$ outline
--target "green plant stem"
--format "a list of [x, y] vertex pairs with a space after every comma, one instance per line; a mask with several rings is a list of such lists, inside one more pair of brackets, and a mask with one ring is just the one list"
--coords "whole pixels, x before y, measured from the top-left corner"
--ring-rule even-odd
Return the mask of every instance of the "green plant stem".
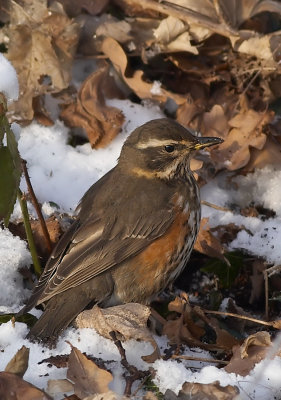
[[33, 236], [29, 219], [29, 217], [26, 200], [23, 194], [19, 188], [17, 196], [20, 204], [20, 205], [23, 216], [24, 224], [28, 242], [29, 247], [33, 262], [35, 272], [37, 276], [40, 276], [42, 271], [41, 266], [39, 262]]

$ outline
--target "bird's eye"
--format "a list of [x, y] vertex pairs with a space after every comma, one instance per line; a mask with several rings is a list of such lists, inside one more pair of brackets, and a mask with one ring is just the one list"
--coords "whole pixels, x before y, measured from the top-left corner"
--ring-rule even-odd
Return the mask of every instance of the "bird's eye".
[[171, 153], [175, 150], [175, 146], [173, 145], [166, 145], [165, 147], [165, 151], [169, 153]]

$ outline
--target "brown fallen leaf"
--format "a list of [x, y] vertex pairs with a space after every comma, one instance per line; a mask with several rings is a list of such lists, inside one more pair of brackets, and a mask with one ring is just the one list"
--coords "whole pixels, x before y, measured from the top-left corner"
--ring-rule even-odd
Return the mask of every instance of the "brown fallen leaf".
[[6, 372], [12, 373], [20, 377], [23, 377], [28, 367], [29, 355], [29, 350], [31, 349], [24, 347], [26, 346], [22, 346], [17, 352], [14, 357], [10, 360], [5, 369], [5, 373]]
[[51, 396], [57, 395], [60, 393], [64, 393], [73, 391], [74, 389], [74, 385], [69, 380], [65, 379], [49, 379], [47, 385], [47, 390], [48, 394], [53, 395]]
[[106, 38], [103, 42], [102, 46], [102, 50], [105, 55], [109, 58], [117, 72], [123, 79], [136, 95], [142, 99], [153, 99], [161, 102], [165, 102], [168, 98], [172, 98], [177, 104], [181, 104], [185, 102], [185, 96], [180, 95], [166, 90], [160, 87], [159, 92], [155, 93], [153, 90], [153, 83], [150, 83], [143, 80], [143, 71], [137, 70], [133, 73], [131, 77], [127, 77], [127, 71], [128, 63], [127, 56], [125, 52], [119, 43], [115, 40], [111, 38]]
[[214, 235], [211, 231], [209, 225], [208, 218], [202, 218], [201, 220], [199, 233], [195, 242], [194, 249], [200, 252], [209, 256], [210, 257], [214, 257], [219, 259], [226, 263], [230, 267], [229, 261], [224, 257], [223, 252], [224, 254], [224, 249], [221, 243]]
[[79, 349], [71, 345], [71, 352], [69, 357], [67, 374], [67, 378], [72, 381], [74, 385], [74, 389], [75, 393], [78, 397], [83, 398], [94, 394], [105, 393], [109, 391], [108, 385], [113, 380], [112, 374], [105, 370], [98, 367], [93, 361], [89, 360], [86, 356], [81, 353]]
[[[106, 94], [109, 90], [109, 86], [111, 91], [116, 87], [115, 91], [117, 94], [117, 87], [115, 81], [109, 74], [109, 69], [107, 65], [97, 71], [92, 73], [84, 82], [81, 87], [78, 94], [77, 102], [66, 106], [62, 111], [60, 115], [66, 124], [72, 127], [80, 127], [84, 128], [86, 132], [92, 147], [97, 148], [105, 147], [120, 131], [125, 119], [123, 114], [119, 109], [112, 107], [106, 105]], [[118, 92], [120, 96], [120, 90]]]
[[179, 397], [182, 398], [187, 396], [190, 398], [198, 400], [231, 400], [238, 399], [239, 391], [238, 387], [229, 385], [222, 387], [219, 382], [220, 381], [216, 381], [208, 384], [197, 383], [191, 382], [185, 382], [182, 387], [179, 393]]
[[209, 327], [213, 329], [216, 335], [216, 345], [223, 348], [227, 350], [231, 350], [233, 346], [239, 343], [237, 339], [233, 336], [232, 337], [231, 333], [220, 327], [219, 321], [215, 318], [211, 318], [207, 317], [202, 309], [198, 306], [194, 306], [193, 310]]
[[89, 396], [83, 399], [84, 400], [128, 400], [128, 396], [121, 396], [116, 393], [112, 391], [107, 391], [109, 392], [98, 394], [96, 394], [92, 396]]
[[44, 0], [32, 0], [22, 6], [11, 0], [11, 18], [7, 34], [10, 38], [9, 46], [7, 56], [12, 63], [16, 70], [18, 75], [20, 88], [20, 96], [18, 101], [13, 103], [11, 110], [22, 120], [32, 121], [33, 115], [33, 98], [41, 94], [57, 92], [68, 86], [71, 78], [71, 69], [74, 52], [78, 41], [78, 25], [64, 14], [62, 9], [53, 11], [47, 8], [47, 2]]
[[78, 2], [71, 0], [58, 0], [58, 2], [62, 4], [66, 12], [70, 17], [74, 17], [79, 15], [84, 11], [85, 11], [91, 15], [97, 15], [104, 11], [106, 8], [109, 2], [109, 0], [79, 0], [79, 2]]
[[216, 136], [220, 137], [224, 139], [227, 137], [228, 132], [230, 128], [227, 117], [224, 110], [222, 106], [218, 104], [215, 104], [209, 112], [205, 112], [203, 118], [203, 126], [202, 128], [205, 136]]
[[280, 168], [281, 160], [281, 144], [274, 139], [271, 135], [269, 135], [265, 144], [262, 150], [260, 150], [253, 148], [251, 151], [250, 159], [247, 165], [243, 168], [242, 172], [245, 173], [251, 172], [259, 168], [263, 168], [269, 165], [273, 165]]
[[211, 152], [211, 157], [218, 169], [227, 167], [226, 168], [232, 171], [246, 166], [250, 159], [250, 148], [255, 148], [261, 151], [266, 142], [266, 136], [262, 131], [264, 126], [270, 122], [274, 118], [274, 113], [271, 111], [257, 112], [252, 109], [249, 109], [245, 100], [241, 100], [241, 111], [227, 122], [231, 128], [224, 142], [219, 147]]
[[136, 303], [128, 303], [128, 304], [111, 307], [105, 309], [99, 308], [96, 304], [91, 310], [87, 310], [78, 315], [78, 316], [75, 320], [75, 326], [79, 328], [91, 328], [96, 330], [100, 335], [111, 339], [110, 332], [114, 331], [120, 340], [127, 340], [131, 339], [147, 341], [152, 344], [154, 350], [152, 354], [147, 356], [142, 356], [143, 360], [149, 362], [153, 362], [159, 357], [160, 353], [157, 344], [147, 327], [147, 321], [150, 315], [150, 311], [149, 307]]
[[240, 347], [241, 357], [243, 359], [248, 357], [249, 356], [248, 351], [249, 351], [251, 346], [263, 346], [267, 347], [271, 345], [271, 338], [269, 333], [265, 331], [259, 331], [252, 335], [248, 336]]
[[154, 35], [160, 47], [161, 51], [166, 52], [164, 53], [186, 51], [194, 54], [198, 54], [197, 47], [191, 44], [192, 37], [188, 31], [188, 27], [186, 23], [179, 19], [172, 16], [168, 16], [168, 17], [160, 21], [159, 25], [154, 31]]
[[38, 122], [40, 124], [44, 126], [51, 126], [55, 125], [44, 105], [44, 98], [42, 94], [41, 96], [37, 96], [33, 98], [32, 106], [33, 108], [34, 113], [34, 117]]
[[193, 308], [189, 305], [188, 300], [184, 295], [180, 297], [176, 297], [173, 301], [169, 303], [168, 307], [169, 311], [175, 312], [180, 314], [180, 316], [173, 319], [167, 320], [163, 325], [163, 331], [162, 333], [168, 337], [171, 344], [176, 344], [178, 348], [183, 343], [187, 344], [192, 347], [197, 347], [212, 350], [215, 346], [204, 343], [200, 339], [205, 335], [205, 329], [203, 328], [200, 320], [195, 321], [193, 317], [197, 315], [193, 312]]
[[269, 349], [271, 345], [271, 339], [269, 333], [265, 331], [259, 331], [245, 339], [245, 340], [241, 346], [237, 345], [233, 347], [233, 355], [228, 365], [224, 369], [229, 373], [233, 372], [242, 376], [247, 376], [254, 367], [254, 366], [265, 358]]
[[12, 373], [8, 372], [0, 372], [0, 398], [4, 400], [52, 400], [52, 398], [44, 392], [31, 384], [25, 381], [20, 377]]
[[[49, 252], [47, 247], [45, 238], [42, 229], [40, 222], [41, 221], [35, 220], [31, 220], [31, 227], [34, 238], [35, 244], [39, 251], [41, 256], [45, 257], [49, 257]], [[59, 222], [55, 216], [51, 216], [46, 220], [46, 224], [49, 234], [52, 245], [55, 245], [58, 241], [60, 237], [62, 234], [62, 229]]]

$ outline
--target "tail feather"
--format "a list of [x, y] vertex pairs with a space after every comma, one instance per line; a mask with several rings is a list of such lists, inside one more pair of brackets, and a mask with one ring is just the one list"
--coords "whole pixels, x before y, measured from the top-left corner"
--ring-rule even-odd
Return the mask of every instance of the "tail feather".
[[89, 303], [91, 299], [89, 297], [82, 293], [78, 296], [73, 296], [74, 294], [68, 291], [50, 299], [47, 304], [46, 308], [41, 316], [32, 328], [26, 337], [34, 341], [41, 341], [47, 343], [53, 343], [59, 335], [75, 318]]

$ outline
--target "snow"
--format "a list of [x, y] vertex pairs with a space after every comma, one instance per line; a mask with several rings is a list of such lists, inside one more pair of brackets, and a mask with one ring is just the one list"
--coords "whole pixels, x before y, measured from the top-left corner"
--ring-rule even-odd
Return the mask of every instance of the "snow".
[[[238, 213], [219, 211], [206, 206], [202, 206], [202, 217], [209, 217], [210, 226], [226, 225], [232, 223], [245, 228], [241, 230], [229, 246], [229, 250], [241, 249], [253, 254], [263, 257], [268, 263], [277, 264], [281, 264], [281, 252], [280, 248], [281, 236], [281, 192], [280, 187], [281, 171], [271, 166], [269, 166], [244, 176], [240, 176], [234, 177], [230, 174], [224, 174], [218, 177], [203, 187], [201, 191], [201, 195], [202, 199], [219, 206], [228, 207], [232, 204], [236, 204], [242, 208], [248, 206], [254, 201], [256, 205], [259, 205], [274, 211], [276, 213], [276, 217], [263, 220], [260, 218], [242, 216]], [[231, 177], [232, 186], [230, 188], [228, 182]], [[238, 187], [239, 191], [233, 188], [233, 184]]]
[[[92, 150], [89, 144], [74, 148], [68, 144], [68, 129], [58, 120], [53, 127], [43, 127], [34, 122], [29, 126], [20, 130], [19, 126], [12, 125], [17, 134], [21, 156], [26, 159], [29, 172], [38, 199], [42, 203], [45, 215], [50, 215], [55, 208], [49, 202], [57, 203], [61, 212], [73, 213], [85, 190], [116, 164], [121, 147], [128, 134], [138, 126], [152, 119], [164, 117], [162, 111], [153, 103], [134, 104], [128, 100], [110, 100], [107, 104], [120, 108], [124, 113], [126, 120], [122, 131], [106, 149]], [[271, 263], [281, 263], [281, 208], [280, 171], [269, 167], [243, 177], [232, 177], [231, 181], [239, 187], [239, 191], [228, 186], [229, 176], [220, 176], [202, 188], [202, 198], [218, 205], [228, 207], [231, 203], [236, 203], [243, 207], [254, 201], [276, 211], [276, 217], [265, 220], [243, 216], [232, 212], [224, 212], [203, 206], [203, 216], [209, 217], [211, 226], [232, 222], [245, 227], [230, 245], [231, 249], [242, 248], [261, 256]], [[177, 393], [185, 381], [208, 383], [218, 380], [224, 386], [229, 384], [239, 386], [241, 399], [269, 399], [280, 398], [281, 359], [277, 356], [272, 360], [263, 360], [245, 377], [227, 373], [215, 366], [193, 361], [159, 360], [152, 365], [146, 364], [140, 357], [153, 351], [150, 344], [131, 340], [125, 344], [128, 360], [140, 369], [152, 367], [155, 371], [154, 381], [163, 393], [170, 388]], [[94, 330], [68, 328], [59, 340], [56, 348], [51, 350], [37, 344], [30, 343], [25, 337], [28, 331], [26, 324], [8, 322], [0, 325], [0, 371], [4, 369], [17, 350], [24, 345], [30, 348], [30, 356], [29, 367], [24, 378], [39, 387], [46, 389], [48, 380], [53, 379], [65, 378], [67, 370], [63, 368], [49, 367], [46, 363], [38, 364], [42, 359], [58, 354], [66, 354], [70, 352], [68, 341], [81, 350], [109, 361], [114, 373], [114, 379], [110, 388], [121, 394], [124, 389], [123, 370], [119, 363], [120, 357], [116, 348], [112, 341], [102, 338]], [[0, 292], [1, 312], [17, 311], [30, 291], [22, 288], [22, 278], [18, 269], [31, 263], [31, 258], [24, 241], [14, 236], [6, 229], [0, 229], [0, 279], [2, 283]], [[0, 88], [10, 99], [16, 99], [18, 94], [18, 85], [14, 69], [0, 53]], [[207, 358], [212, 358], [208, 352], [197, 349], [186, 348], [184, 354]], [[162, 350], [167, 346], [167, 338], [154, 337]], [[19, 216], [18, 204], [13, 215], [14, 220]], [[193, 372], [192, 367], [201, 367], [200, 371]], [[26, 190], [25, 182], [21, 181], [22, 190]], [[41, 311], [33, 311], [37, 316]], [[90, 67], [86, 62], [85, 70]]]
[[5, 285], [1, 284], [0, 297], [0, 312], [7, 313], [15, 311], [22, 304], [24, 299], [28, 298], [29, 291], [23, 289], [23, 280], [18, 271], [21, 267], [28, 266], [31, 264], [31, 257], [25, 242], [14, 236], [12, 234], [8, 229], [0, 229], [0, 282], [5, 282]]
[[12, 65], [5, 57], [1, 52], [0, 54], [0, 77], [3, 79], [0, 79], [0, 92], [4, 93], [7, 98], [8, 102], [9, 103], [13, 101], [18, 99], [19, 91], [19, 86], [16, 72], [13, 66]]

